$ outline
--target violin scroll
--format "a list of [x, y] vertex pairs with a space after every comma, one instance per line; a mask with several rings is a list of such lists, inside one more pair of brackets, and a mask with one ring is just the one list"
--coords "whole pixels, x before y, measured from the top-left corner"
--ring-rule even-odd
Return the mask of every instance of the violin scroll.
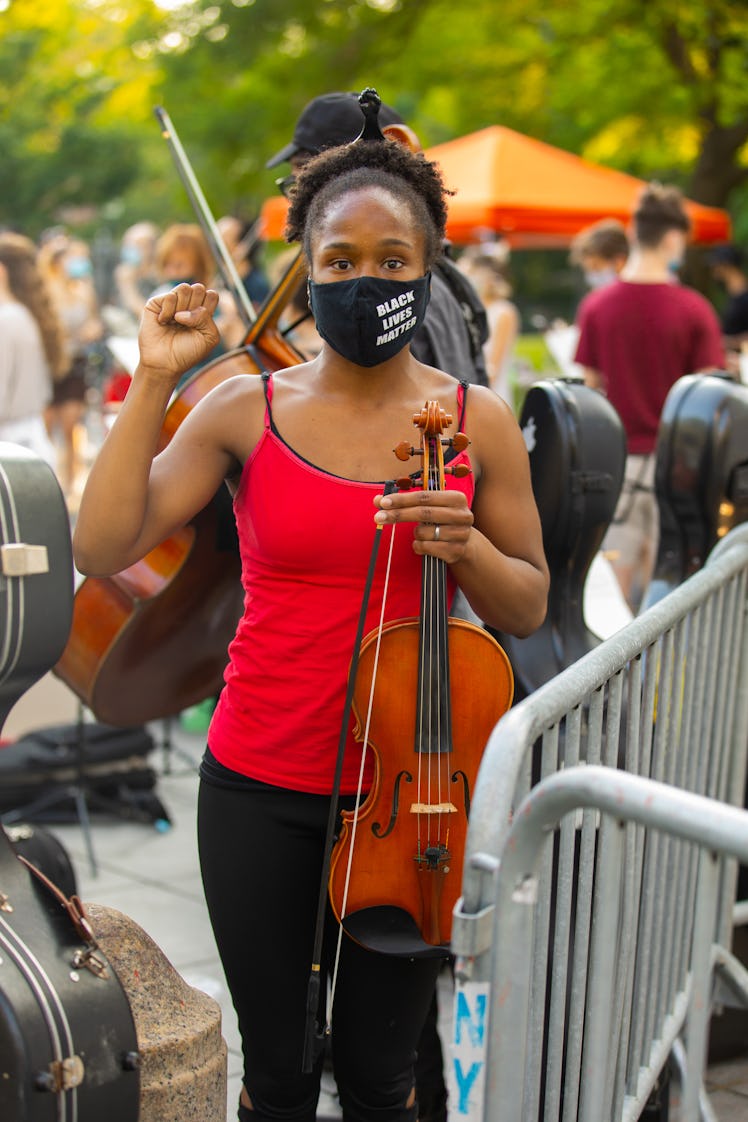
[[421, 411], [413, 415], [413, 424], [420, 428], [425, 436], [433, 436], [441, 433], [452, 424], [452, 415], [445, 412], [439, 405], [438, 401], [427, 401]]
[[449, 474], [461, 479], [470, 473], [470, 468], [464, 464], [453, 466], [444, 463], [443, 450], [450, 447], [457, 453], [464, 451], [471, 442], [464, 432], [458, 432], [450, 437], [440, 436], [452, 423], [452, 415], [445, 412], [436, 401], [427, 401], [420, 412], [413, 414], [413, 423], [422, 430], [424, 437], [421, 446], [416, 447], [408, 441], [401, 441], [393, 450], [398, 460], [405, 461], [416, 456], [424, 457], [426, 450], [426, 437], [438, 439], [439, 452], [435, 456], [432, 448], [430, 460], [437, 463], [438, 480], [432, 479], [431, 483], [424, 479], [422, 470], [413, 477], [405, 476], [396, 480], [399, 490], [407, 490], [419, 485], [426, 489], [442, 489], [443, 483], [441, 476]]

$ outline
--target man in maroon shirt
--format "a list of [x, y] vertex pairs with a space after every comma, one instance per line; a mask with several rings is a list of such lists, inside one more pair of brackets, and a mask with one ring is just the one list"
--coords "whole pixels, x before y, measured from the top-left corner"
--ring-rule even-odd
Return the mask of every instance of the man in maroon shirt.
[[675, 274], [683, 259], [689, 232], [689, 221], [678, 189], [653, 183], [643, 191], [633, 217], [632, 252], [617, 281], [589, 294], [580, 305], [578, 320], [580, 336], [575, 358], [585, 369], [585, 382], [605, 393], [620, 415], [627, 437], [627, 459], [625, 479], [613, 523], [603, 543], [626, 599], [633, 611], [637, 611], [653, 570], [659, 529], [654, 486], [654, 455], [660, 415], [669, 389], [683, 375], [725, 367], [719, 320], [711, 304], [696, 291], [678, 283]]

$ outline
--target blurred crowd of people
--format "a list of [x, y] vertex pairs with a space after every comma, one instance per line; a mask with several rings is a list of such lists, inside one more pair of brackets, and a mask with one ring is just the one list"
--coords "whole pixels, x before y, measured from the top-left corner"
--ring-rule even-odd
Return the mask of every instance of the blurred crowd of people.
[[[131, 225], [121, 236], [116, 261], [103, 263], [109, 274], [107, 286], [98, 285], [91, 242], [61, 226], [48, 229], [36, 240], [14, 230], [0, 230], [0, 328], [5, 343], [0, 357], [0, 439], [25, 446], [47, 461], [55, 471], [71, 511], [75, 509], [85, 475], [90, 434], [86, 422], [92, 411], [100, 416], [123, 400], [129, 383], [138, 326], [144, 304], [150, 296], [184, 281], [201, 281], [222, 290], [216, 317], [222, 339], [212, 358], [242, 342], [246, 325], [234, 298], [224, 287], [207, 239], [196, 223], [172, 223], [162, 230], [149, 220]], [[221, 218], [219, 228], [253, 307], [258, 308], [271, 288], [258, 252], [262, 248], [255, 226], [232, 215]]]
[[[52, 464], [72, 508], [85, 476], [88, 406], [115, 409], [129, 385], [129, 362], [143, 305], [149, 297], [183, 281], [201, 281], [222, 291], [216, 315], [221, 340], [207, 362], [241, 344], [248, 326], [234, 295], [224, 286], [210, 245], [198, 223], [174, 222], [163, 229], [144, 219], [123, 232], [104, 294], [97, 285], [91, 245], [76, 234], [56, 226], [34, 241], [15, 231], [0, 232], [0, 318], [6, 345], [0, 364], [0, 438], [28, 445]], [[630, 228], [610, 218], [583, 229], [571, 244], [569, 258], [589, 291], [572, 323], [556, 325], [545, 334], [549, 351], [562, 373], [583, 378], [619, 402], [616, 387], [631, 379], [604, 367], [599, 336], [598, 306], [606, 307], [619, 281], [619, 293], [638, 292], [649, 309], [661, 294], [658, 285], [683, 292], [679, 276], [688, 237], [688, 222], [679, 192], [664, 189], [677, 227], [670, 226], [659, 252], [642, 245], [635, 214]], [[522, 401], [517, 346], [522, 330], [521, 301], [513, 295], [510, 248], [504, 240], [492, 237], [475, 245], [453, 249], [452, 255], [486, 311], [482, 359], [488, 384], [518, 413]], [[706, 257], [714, 284], [725, 291], [719, 312], [704, 300], [699, 312], [717, 339], [707, 366], [723, 368], [737, 378], [748, 363], [748, 282], [744, 252], [736, 245], [721, 245]], [[280, 250], [266, 266], [259, 224], [226, 214], [215, 224], [251, 306], [258, 309], [293, 261], [297, 250]], [[302, 282], [292, 291], [278, 324], [303, 360], [314, 357], [321, 346]], [[651, 556], [632, 577], [622, 574], [624, 592], [633, 608], [645, 577], [651, 566]], [[669, 372], [666, 381], [704, 366], [702, 359], [687, 350]], [[608, 354], [621, 354], [624, 343], [615, 335]], [[643, 258], [651, 266], [654, 255], [659, 259], [654, 273], [642, 269]], [[666, 330], [656, 313], [656, 330]]]

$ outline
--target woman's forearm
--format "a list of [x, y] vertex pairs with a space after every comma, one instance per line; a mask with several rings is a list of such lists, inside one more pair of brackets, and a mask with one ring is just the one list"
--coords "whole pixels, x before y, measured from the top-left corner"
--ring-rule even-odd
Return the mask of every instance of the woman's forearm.
[[82, 572], [99, 574], [117, 571], [131, 563], [144, 525], [148, 502], [148, 483], [170, 395], [168, 386], [136, 371], [126, 399], [92, 466], [81, 503], [73, 539], [75, 562]]
[[471, 542], [464, 558], [451, 566], [454, 576], [472, 608], [483, 622], [497, 629], [521, 638], [530, 634], [540, 626], [546, 615], [549, 584], [547, 570], [523, 558], [509, 556], [495, 549], [475, 527], [471, 532]]

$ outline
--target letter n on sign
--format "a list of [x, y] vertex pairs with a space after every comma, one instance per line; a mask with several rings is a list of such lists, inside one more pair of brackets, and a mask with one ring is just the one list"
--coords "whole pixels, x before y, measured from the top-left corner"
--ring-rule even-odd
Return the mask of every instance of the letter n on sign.
[[457, 982], [455, 990], [454, 1007], [449, 1072], [449, 1109], [450, 1119], [466, 1119], [472, 1122], [480, 1122], [483, 1116], [483, 1103], [485, 1076], [489, 999], [490, 986], [488, 982]]

